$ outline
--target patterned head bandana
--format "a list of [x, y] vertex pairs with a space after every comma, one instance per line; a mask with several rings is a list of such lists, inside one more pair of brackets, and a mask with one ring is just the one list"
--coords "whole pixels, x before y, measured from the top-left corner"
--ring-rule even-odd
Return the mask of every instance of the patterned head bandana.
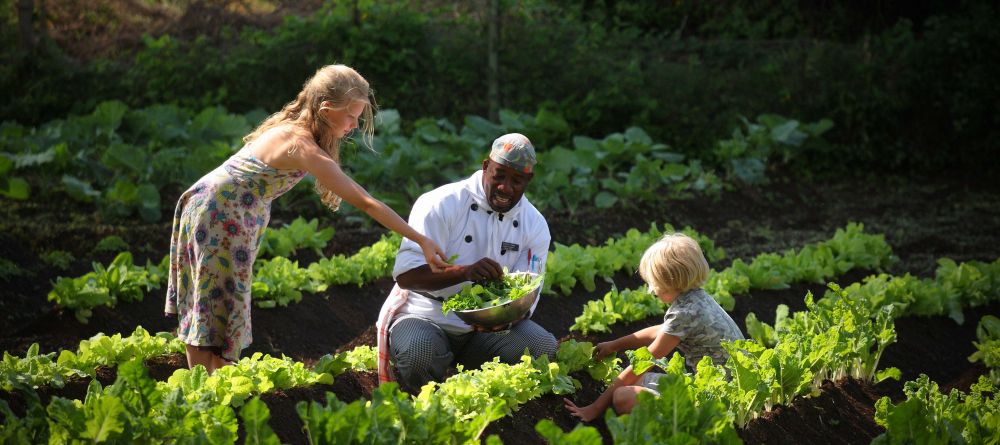
[[490, 154], [490, 159], [502, 165], [504, 165], [524, 173], [531, 173], [536, 162], [535, 150], [528, 138], [521, 134], [517, 133], [510, 133], [499, 137], [493, 142]]

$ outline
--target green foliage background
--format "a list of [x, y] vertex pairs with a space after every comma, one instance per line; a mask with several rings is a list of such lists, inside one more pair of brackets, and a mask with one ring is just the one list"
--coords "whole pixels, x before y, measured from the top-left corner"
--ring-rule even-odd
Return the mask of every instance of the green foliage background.
[[[801, 160], [800, 167], [814, 173], [835, 171], [922, 172], [988, 166], [997, 141], [1000, 64], [992, 63], [1000, 48], [997, 7], [989, 1], [845, 2], [815, 4], [795, 1], [757, 2], [742, 0], [704, 2], [531, 0], [501, 2], [500, 106], [533, 114], [541, 108], [563, 115], [572, 128], [570, 134], [600, 137], [635, 124], [679, 152], [700, 158], [746, 117], [772, 112], [810, 122], [829, 117], [836, 125], [826, 138], [834, 144]], [[15, 1], [4, 0], [0, 9], [2, 51], [0, 119], [35, 125], [71, 114], [87, 114], [101, 101], [115, 98], [134, 108], [166, 103], [198, 109], [218, 105], [240, 114], [258, 108], [271, 113], [293, 97], [307, 77], [322, 64], [345, 63], [355, 67], [372, 82], [381, 105], [399, 110], [407, 122], [419, 117], [459, 118], [487, 114], [486, 3], [331, 1], [307, 16], [289, 16], [272, 28], [225, 28], [191, 38], [167, 35], [147, 36], [138, 48], [124, 49], [113, 57], [77, 61], [47, 40], [31, 55], [17, 50]]]

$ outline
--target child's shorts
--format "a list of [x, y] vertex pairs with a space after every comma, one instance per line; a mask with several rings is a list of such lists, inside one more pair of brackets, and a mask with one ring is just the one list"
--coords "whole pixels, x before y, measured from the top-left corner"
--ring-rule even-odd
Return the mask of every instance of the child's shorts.
[[640, 376], [640, 380], [637, 382], [637, 386], [641, 386], [652, 391], [654, 393], [658, 395], [660, 394], [658, 390], [658, 384], [660, 377], [666, 375], [662, 373], [650, 372], [646, 372]]

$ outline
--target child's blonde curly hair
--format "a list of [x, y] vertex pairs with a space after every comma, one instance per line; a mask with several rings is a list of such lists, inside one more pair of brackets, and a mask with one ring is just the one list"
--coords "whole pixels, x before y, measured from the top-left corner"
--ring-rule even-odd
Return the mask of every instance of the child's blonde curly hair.
[[709, 268], [707, 261], [697, 241], [682, 233], [666, 234], [646, 250], [641, 258], [638, 271], [643, 280], [648, 284], [650, 292], [655, 294], [662, 290], [668, 289], [675, 290], [681, 293], [702, 286], [707, 279]]

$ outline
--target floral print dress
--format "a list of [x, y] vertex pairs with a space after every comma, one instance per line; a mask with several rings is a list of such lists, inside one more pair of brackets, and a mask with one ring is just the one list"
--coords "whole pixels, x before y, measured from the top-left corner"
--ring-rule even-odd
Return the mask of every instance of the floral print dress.
[[296, 170], [278, 170], [255, 158], [245, 146], [217, 168], [200, 179], [180, 197], [174, 214], [170, 251], [170, 265], [165, 310], [168, 315], [176, 314], [179, 323], [177, 336], [188, 345], [206, 347], [230, 361], [238, 360], [240, 351], [251, 343], [251, 298], [252, 268], [269, 219], [272, 200], [288, 191], [304, 177], [307, 172]]

